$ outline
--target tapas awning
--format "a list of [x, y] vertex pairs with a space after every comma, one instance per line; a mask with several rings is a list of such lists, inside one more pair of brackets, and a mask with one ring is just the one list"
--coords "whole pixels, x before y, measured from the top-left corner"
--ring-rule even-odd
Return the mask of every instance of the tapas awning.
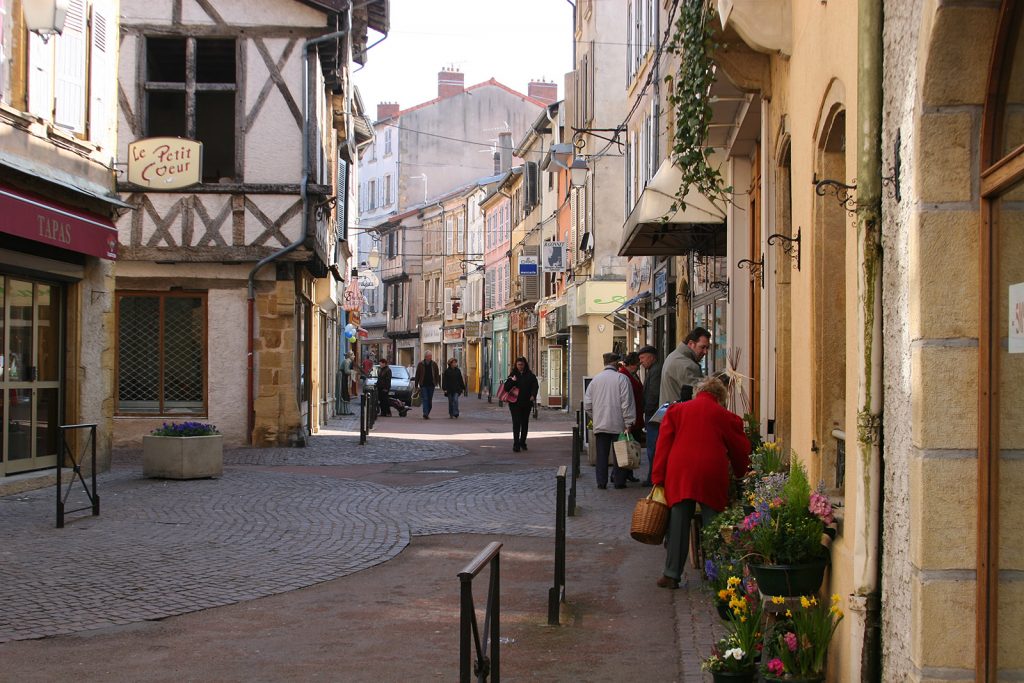
[[673, 209], [682, 178], [681, 170], [667, 159], [643, 191], [623, 226], [623, 237], [619, 252], [619, 256], [640, 256], [651, 255], [664, 256], [681, 255], [693, 251], [709, 254], [725, 253], [726, 211], [714, 201], [694, 191], [687, 192], [685, 196], [686, 209]]
[[70, 251], [110, 260], [117, 260], [118, 233], [111, 220], [99, 215], [66, 207], [44, 198], [0, 185], [0, 232]]

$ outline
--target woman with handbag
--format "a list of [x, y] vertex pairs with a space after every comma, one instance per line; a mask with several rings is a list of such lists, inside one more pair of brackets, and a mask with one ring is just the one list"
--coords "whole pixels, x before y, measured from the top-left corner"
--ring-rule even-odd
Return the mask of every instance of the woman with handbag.
[[526, 440], [528, 432], [530, 413], [539, 391], [539, 383], [536, 377], [532, 372], [525, 357], [518, 357], [515, 362], [514, 366], [509, 376], [499, 388], [499, 399], [508, 403], [512, 419], [514, 444], [513, 451], [527, 450]]
[[678, 588], [688, 554], [690, 527], [698, 502], [701, 507], [701, 515], [705, 526], [728, 504], [730, 469], [739, 477], [745, 474], [750, 464], [751, 445], [744, 432], [742, 419], [724, 407], [728, 396], [725, 386], [717, 377], [709, 377], [700, 382], [693, 400], [670, 405], [660, 425], [651, 482], [663, 486], [669, 511], [667, 553], [663, 574], [656, 582], [660, 588]]

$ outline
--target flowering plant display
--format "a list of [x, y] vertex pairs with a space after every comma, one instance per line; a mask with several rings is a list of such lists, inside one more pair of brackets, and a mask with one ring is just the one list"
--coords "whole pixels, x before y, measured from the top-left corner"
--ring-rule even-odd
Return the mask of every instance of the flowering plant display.
[[[820, 676], [824, 671], [830, 642], [839, 623], [844, 616], [839, 604], [840, 596], [836, 594], [831, 597], [831, 605], [820, 603], [815, 596], [800, 596], [800, 606], [785, 610], [785, 618], [775, 624], [765, 643], [767, 658], [763, 667], [766, 677], [774, 679], [798, 678]], [[784, 604], [785, 598], [771, 598], [774, 604]]]
[[718, 592], [717, 598], [727, 602], [728, 614], [727, 629], [730, 637], [747, 655], [748, 662], [751, 667], [763, 648], [761, 627], [762, 617], [762, 606], [759, 601], [753, 597], [752, 591], [746, 591], [740, 578], [736, 575], [728, 577], [725, 588]]
[[751, 458], [751, 470], [757, 478], [763, 477], [771, 474], [780, 473], [785, 474], [787, 467], [785, 461], [785, 457], [777, 442], [763, 442], [752, 451]]
[[812, 562], [821, 558], [825, 552], [821, 542], [826, 523], [822, 515], [825, 510], [830, 514], [831, 507], [822, 490], [816, 491], [813, 505], [811, 490], [804, 467], [798, 460], [794, 459], [791, 465], [790, 472], [780, 490], [776, 490], [777, 484], [776, 475], [769, 475], [756, 488], [757, 504], [753, 512], [749, 513], [740, 524], [739, 531], [752, 555], [759, 556], [763, 564], [780, 565], [794, 565]]
[[151, 431], [152, 436], [178, 437], [209, 436], [220, 434], [215, 425], [189, 421], [181, 423], [165, 423], [160, 427]]
[[702, 670], [712, 672], [728, 672], [735, 673], [753, 670], [753, 661], [749, 653], [740, 646], [731, 635], [720, 640], [716, 645], [712, 646], [712, 654], [701, 662]]

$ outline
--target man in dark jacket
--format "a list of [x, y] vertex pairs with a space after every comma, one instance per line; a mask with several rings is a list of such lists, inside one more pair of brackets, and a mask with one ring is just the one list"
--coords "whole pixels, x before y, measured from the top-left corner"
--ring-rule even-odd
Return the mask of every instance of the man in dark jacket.
[[392, 380], [392, 374], [386, 358], [381, 358], [379, 364], [376, 386], [378, 401], [378, 405], [381, 416], [391, 416], [390, 407], [390, 392]]
[[455, 357], [448, 360], [448, 366], [443, 374], [441, 386], [444, 393], [448, 399], [449, 413], [451, 419], [459, 418], [459, 396], [466, 391], [466, 384], [462, 373], [458, 366], [458, 361]]
[[432, 358], [432, 353], [428, 351], [424, 354], [424, 358], [417, 366], [414, 379], [416, 387], [419, 389], [421, 398], [423, 414], [423, 419], [428, 419], [432, 408], [432, 400], [435, 388], [440, 384], [441, 380], [439, 368]]
[[648, 345], [640, 348], [638, 352], [640, 363], [646, 372], [643, 390], [643, 418], [645, 423], [646, 437], [646, 447], [648, 458], [648, 468], [647, 477], [643, 484], [645, 486], [651, 486], [651, 474], [658, 435], [659, 423], [649, 421], [660, 406], [659, 400], [662, 364], [659, 358], [657, 349], [653, 346]]

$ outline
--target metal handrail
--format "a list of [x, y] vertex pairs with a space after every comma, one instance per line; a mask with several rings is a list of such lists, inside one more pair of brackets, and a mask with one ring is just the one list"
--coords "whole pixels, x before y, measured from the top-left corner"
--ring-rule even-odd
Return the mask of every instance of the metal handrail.
[[[497, 683], [500, 679], [500, 551], [503, 544], [493, 541], [471, 561], [458, 575], [460, 582], [460, 682], [469, 683], [475, 677], [478, 682], [487, 681], [489, 676]], [[475, 576], [481, 572], [485, 566], [491, 567], [482, 636], [477, 621], [477, 616], [473, 601], [472, 582]]]
[[566, 466], [559, 466], [556, 476], [557, 485], [556, 502], [555, 546], [554, 585], [549, 589], [548, 608], [548, 625], [559, 625], [560, 604], [564, 600], [565, 592], [566, 520]]
[[[97, 490], [96, 443], [96, 423], [82, 423], [84, 424], [58, 425], [58, 457], [56, 477], [56, 528], [63, 528], [65, 524], [65, 514], [91, 509], [92, 516], [98, 516], [100, 512], [100, 501]], [[80, 481], [91, 505], [66, 511], [65, 507], [73, 485], [76, 479]], [[89, 436], [78, 458], [69, 447], [66, 436], [67, 430], [89, 429]], [[91, 446], [91, 489], [82, 474], [82, 463], [86, 449]], [[65, 458], [66, 454], [70, 459], [73, 471], [71, 479], [68, 483], [67, 490], [62, 493], [62, 471], [65, 465]]]

